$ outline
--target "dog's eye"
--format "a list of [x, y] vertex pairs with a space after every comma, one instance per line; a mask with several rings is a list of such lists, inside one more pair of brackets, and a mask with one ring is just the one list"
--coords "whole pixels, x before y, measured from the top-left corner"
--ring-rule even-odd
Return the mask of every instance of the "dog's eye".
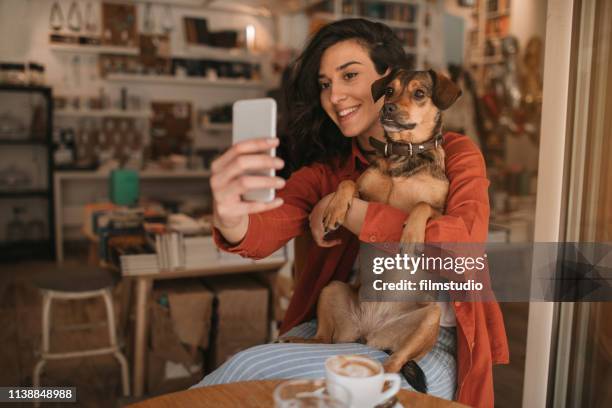
[[421, 89], [417, 89], [414, 93], [414, 95], [415, 99], [419, 100], [425, 97], [425, 93]]
[[391, 96], [393, 93], [393, 88], [389, 87], [385, 88], [385, 95], [387, 96]]

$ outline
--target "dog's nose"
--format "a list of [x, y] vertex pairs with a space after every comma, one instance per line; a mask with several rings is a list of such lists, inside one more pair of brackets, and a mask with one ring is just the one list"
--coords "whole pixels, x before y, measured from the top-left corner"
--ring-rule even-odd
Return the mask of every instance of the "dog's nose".
[[387, 115], [395, 112], [397, 108], [395, 104], [391, 103], [385, 103], [383, 106], [383, 113]]

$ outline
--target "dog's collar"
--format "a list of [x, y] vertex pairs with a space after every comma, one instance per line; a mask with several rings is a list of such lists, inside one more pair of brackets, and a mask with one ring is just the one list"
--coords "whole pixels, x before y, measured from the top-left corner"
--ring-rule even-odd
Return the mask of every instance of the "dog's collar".
[[387, 142], [383, 142], [370, 136], [369, 141], [370, 145], [380, 154], [384, 157], [388, 157], [392, 155], [408, 156], [412, 156], [416, 154], [421, 153], [437, 148], [442, 144], [443, 138], [442, 132], [438, 134], [424, 143], [418, 144], [398, 142], [392, 141], [385, 135]]

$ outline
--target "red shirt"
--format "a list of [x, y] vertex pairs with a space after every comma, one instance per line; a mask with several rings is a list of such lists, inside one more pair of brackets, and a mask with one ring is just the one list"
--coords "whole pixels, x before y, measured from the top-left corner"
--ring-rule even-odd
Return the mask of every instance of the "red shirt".
[[[277, 209], [250, 216], [247, 234], [238, 245], [230, 247], [216, 231], [215, 240], [220, 248], [252, 258], [264, 258], [286, 244], [289, 240], [306, 232], [309, 228], [308, 215], [322, 197], [335, 191], [340, 182], [347, 179], [356, 180], [368, 164], [354, 142], [352, 152], [348, 160], [342, 163], [326, 164], [316, 163], [295, 171], [277, 196], [284, 198], [284, 204]], [[359, 249], [359, 240], [366, 242], [396, 242], [400, 239], [402, 226], [408, 214], [382, 203], [369, 203], [364, 222], [358, 238], [342, 227], [338, 232], [343, 244], [330, 248], [321, 248], [311, 241], [307, 251], [307, 262], [296, 283], [293, 296], [281, 328], [281, 333], [315, 316], [317, 299], [322, 289], [332, 280], [347, 281]], [[446, 172], [450, 183], [445, 215], [428, 222], [426, 230], [426, 242], [485, 242], [487, 238], [489, 213], [488, 190], [489, 183], [482, 154], [468, 137], [454, 133], [447, 133], [444, 138]], [[459, 402], [476, 407], [494, 407], [492, 364], [509, 363], [509, 354], [502, 314], [496, 302], [453, 302], [457, 325], [457, 389], [456, 398]]]

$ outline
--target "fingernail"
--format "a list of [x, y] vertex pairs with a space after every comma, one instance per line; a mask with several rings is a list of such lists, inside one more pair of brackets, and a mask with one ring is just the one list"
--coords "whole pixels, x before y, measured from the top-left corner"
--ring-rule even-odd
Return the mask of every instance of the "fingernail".
[[279, 188], [281, 188], [285, 186], [285, 180], [283, 179], [277, 179], [276, 183], [276, 187]]
[[278, 143], [279, 139], [277, 138], [269, 138], [267, 141], [269, 145], [276, 145]]

